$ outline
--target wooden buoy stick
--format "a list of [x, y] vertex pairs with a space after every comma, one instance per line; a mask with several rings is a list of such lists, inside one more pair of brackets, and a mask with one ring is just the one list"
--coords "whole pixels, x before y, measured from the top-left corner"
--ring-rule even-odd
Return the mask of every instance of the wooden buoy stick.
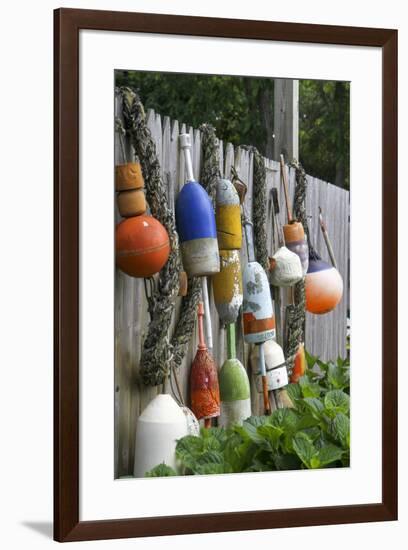
[[227, 353], [228, 359], [232, 359], [236, 358], [236, 350], [235, 329], [235, 323], [231, 323], [227, 325]]
[[210, 309], [208, 290], [207, 281], [207, 277], [201, 277], [202, 289], [202, 297], [204, 305], [204, 318], [206, 329], [207, 345], [208, 349], [209, 349], [211, 353], [213, 348], [212, 327]]
[[268, 384], [266, 373], [265, 359], [264, 352], [264, 345], [262, 342], [259, 346], [259, 369], [261, 374], [262, 382], [263, 395], [264, 407], [264, 411], [265, 415], [270, 415], [271, 411], [269, 399]]
[[289, 225], [293, 221], [291, 209], [290, 204], [288, 186], [287, 176], [285, 164], [284, 159], [284, 157], [281, 153], [280, 157], [281, 175], [284, 187], [285, 200], [288, 220]]
[[321, 207], [319, 205], [319, 219], [320, 225], [323, 235], [330, 259], [333, 266], [333, 267], [337, 269], [337, 264], [332, 246], [328, 233], [327, 228], [323, 220]]

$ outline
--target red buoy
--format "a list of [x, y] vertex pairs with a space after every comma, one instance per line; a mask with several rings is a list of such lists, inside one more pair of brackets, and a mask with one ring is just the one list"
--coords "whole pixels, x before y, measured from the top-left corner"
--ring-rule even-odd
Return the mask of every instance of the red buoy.
[[115, 243], [116, 251], [116, 263], [117, 267], [130, 276], [143, 278], [151, 276], [160, 271], [167, 261], [169, 256], [170, 250], [169, 238], [166, 230], [160, 222], [151, 216], [142, 215], [128, 218], [120, 222], [116, 227]]
[[219, 416], [220, 412], [220, 394], [217, 368], [213, 358], [208, 351], [204, 338], [203, 318], [204, 312], [203, 302], [199, 302], [198, 311], [199, 344], [196, 355], [192, 364], [190, 375], [191, 399], [191, 408], [197, 419], [207, 419], [206, 426], [209, 425], [208, 419]]

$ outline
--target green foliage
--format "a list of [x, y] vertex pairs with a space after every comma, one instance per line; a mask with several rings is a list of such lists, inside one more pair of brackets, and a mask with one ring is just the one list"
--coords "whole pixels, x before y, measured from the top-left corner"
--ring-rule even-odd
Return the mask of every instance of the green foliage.
[[[349, 466], [350, 430], [349, 366], [347, 361], [339, 360], [335, 363], [324, 363], [307, 353], [308, 368], [305, 375], [295, 384], [288, 384], [287, 390], [295, 407], [275, 410], [271, 416], [250, 417], [241, 425], [227, 429], [219, 428], [202, 429], [200, 436], [187, 436], [177, 441], [176, 456], [184, 475], [191, 475], [286, 470], [306, 468], [310, 469]], [[160, 468], [166, 465], [159, 465], [146, 475], [160, 475]], [[173, 473], [166, 473], [162, 475], [176, 475]]]
[[[274, 131], [274, 80], [269, 78], [148, 72], [125, 71], [119, 70], [115, 72], [115, 82], [117, 86], [130, 86], [137, 89], [147, 109], [152, 108], [163, 116], [167, 116], [197, 128], [203, 121], [213, 125], [220, 139], [238, 145], [242, 144], [255, 145], [263, 155], [273, 159]], [[347, 82], [300, 80], [299, 91], [299, 140], [300, 160], [309, 174], [340, 186], [349, 188], [349, 104], [350, 86]]]
[[177, 474], [174, 470], [174, 469], [164, 463], [161, 463], [145, 474], [145, 477], [163, 477], [176, 476]]

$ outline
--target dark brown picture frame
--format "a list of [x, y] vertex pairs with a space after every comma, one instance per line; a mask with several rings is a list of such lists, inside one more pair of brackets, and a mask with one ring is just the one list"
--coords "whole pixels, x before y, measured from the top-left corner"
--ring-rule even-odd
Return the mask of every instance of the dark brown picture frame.
[[[397, 519], [397, 30], [224, 19], [91, 10], [59, 9], [54, 12], [54, 111], [55, 115], [54, 146], [54, 324], [54, 538], [58, 541], [70, 541], [273, 528], [393, 520]], [[79, 220], [79, 110], [78, 105], [79, 65], [79, 33], [80, 29], [158, 33], [168, 34], [378, 47], [382, 49], [382, 132], [382, 200], [383, 245], [382, 302], [383, 307], [382, 328], [383, 347], [382, 368], [382, 503], [280, 510], [262, 510], [243, 512], [93, 521], [79, 521]]]

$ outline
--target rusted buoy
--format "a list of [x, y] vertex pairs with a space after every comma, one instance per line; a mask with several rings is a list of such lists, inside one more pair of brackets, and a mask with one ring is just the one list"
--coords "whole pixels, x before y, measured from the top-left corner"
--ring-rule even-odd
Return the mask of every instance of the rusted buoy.
[[238, 250], [220, 250], [220, 272], [216, 274], [212, 277], [213, 291], [215, 305], [222, 324], [235, 323], [238, 317], [240, 308], [243, 300], [242, 279], [240, 258]]
[[[220, 393], [217, 369], [214, 359], [208, 351], [204, 337], [204, 328], [203, 323], [204, 309], [203, 302], [200, 301], [198, 308], [198, 320], [199, 342], [197, 351], [191, 367], [190, 376], [190, 384], [191, 408], [198, 420], [203, 419], [207, 421], [220, 415]], [[205, 423], [208, 427], [209, 422]]]
[[160, 271], [169, 258], [170, 248], [169, 238], [166, 230], [160, 222], [151, 216], [141, 215], [128, 218], [120, 222], [116, 227], [115, 239], [116, 259], [116, 263], [117, 267], [127, 274], [133, 277], [149, 277]]

